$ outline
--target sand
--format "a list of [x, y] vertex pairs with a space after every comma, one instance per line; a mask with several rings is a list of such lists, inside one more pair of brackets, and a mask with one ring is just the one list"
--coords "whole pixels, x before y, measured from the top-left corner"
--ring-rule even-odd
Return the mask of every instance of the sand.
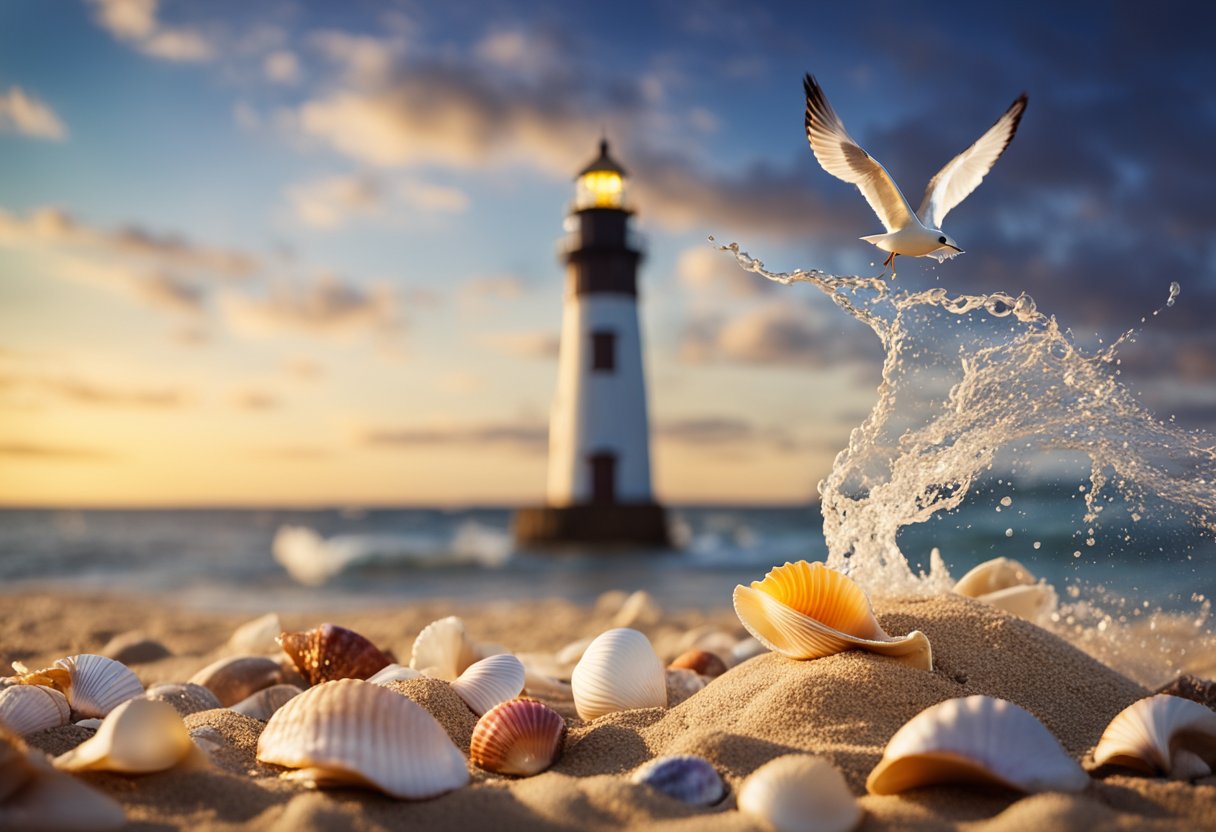
[[[983, 693], [1012, 700], [1036, 715], [1083, 765], [1107, 722], [1147, 690], [1041, 628], [970, 600], [951, 596], [927, 601], [887, 602], [878, 606], [880, 622], [893, 635], [920, 628], [932, 641], [937, 667], [929, 674], [876, 655], [852, 652], [803, 663], [767, 653], [737, 666], [676, 707], [619, 712], [587, 723], [573, 717], [568, 703], [555, 703], [569, 718], [564, 754], [553, 768], [533, 778], [507, 778], [473, 769], [471, 785], [433, 800], [406, 803], [358, 789], [311, 791], [255, 760], [259, 722], [222, 709], [187, 716], [190, 732], [211, 755], [210, 768], [135, 777], [93, 773], [82, 778], [121, 802], [133, 828], [271, 829], [600, 830], [762, 830], [760, 822], [735, 810], [735, 794], [746, 775], [774, 757], [798, 751], [822, 755], [838, 766], [866, 811], [863, 830], [1167, 830], [1216, 829], [1216, 777], [1191, 784], [1102, 772], [1082, 794], [1022, 795], [991, 789], [940, 786], [889, 798], [865, 795], [864, 782], [890, 736], [906, 721], [932, 704], [954, 697]], [[112, 638], [132, 630], [163, 645], [171, 655], [132, 666], [145, 684], [183, 680], [222, 654], [229, 635], [247, 616], [206, 613], [120, 599], [36, 595], [5, 597], [0, 605], [0, 660], [41, 666], [72, 652], [98, 651]], [[516, 651], [548, 651], [611, 626], [621, 599], [617, 596], [590, 610], [559, 601], [471, 608], [435, 602], [399, 610], [283, 617], [286, 627], [311, 627], [327, 619], [357, 630], [406, 661], [415, 633], [435, 618], [459, 613], [476, 639], [501, 643]], [[627, 773], [656, 755], [698, 753], [713, 762], [731, 788], [724, 801], [707, 809], [688, 806], [628, 780]], [[745, 635], [729, 608], [710, 612], [638, 616], [634, 624], [649, 635], [664, 660], [688, 648], [692, 635], [718, 629], [734, 637]], [[441, 681], [417, 680], [393, 685], [432, 712], [454, 740], [466, 747], [475, 718]], [[91, 735], [91, 730], [70, 725], [27, 737], [30, 745], [58, 754]]]

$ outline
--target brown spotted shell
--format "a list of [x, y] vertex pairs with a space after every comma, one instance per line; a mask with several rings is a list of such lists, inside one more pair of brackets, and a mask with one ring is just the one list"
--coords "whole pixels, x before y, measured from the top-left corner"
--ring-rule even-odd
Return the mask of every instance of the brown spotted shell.
[[324, 682], [350, 678], [364, 680], [393, 662], [393, 657], [380, 650], [368, 640], [354, 631], [329, 623], [325, 623], [309, 631], [280, 634], [279, 643], [311, 686]]

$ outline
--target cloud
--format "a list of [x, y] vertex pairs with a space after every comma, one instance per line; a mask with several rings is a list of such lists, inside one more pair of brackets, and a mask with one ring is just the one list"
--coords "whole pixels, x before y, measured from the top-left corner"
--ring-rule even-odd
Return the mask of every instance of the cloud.
[[0, 442], [0, 457], [12, 457], [53, 461], [76, 462], [82, 461], [87, 462], [107, 461], [114, 458], [112, 454], [96, 449], [68, 446], [62, 446], [17, 442]]
[[279, 399], [273, 394], [268, 391], [250, 388], [244, 388], [234, 392], [232, 398], [233, 403], [240, 409], [250, 411], [265, 411], [277, 409], [280, 405]]
[[165, 27], [158, 19], [158, 0], [89, 0], [94, 7], [97, 22], [119, 40], [131, 43], [139, 50], [151, 56], [177, 62], [194, 62], [208, 60], [214, 56], [214, 49], [211, 43], [201, 32], [189, 27]]
[[299, 60], [295, 54], [289, 50], [276, 50], [265, 57], [263, 64], [263, 70], [267, 79], [274, 83], [286, 85], [294, 85], [300, 81], [302, 74]]
[[294, 284], [280, 282], [274, 285], [262, 296], [243, 295], [229, 292], [220, 297], [220, 307], [231, 327], [241, 334], [264, 336], [286, 333], [328, 337], [367, 334], [390, 336], [400, 332], [402, 323], [397, 294], [391, 285], [380, 283], [365, 288], [344, 281], [333, 275], [323, 275], [310, 283]]
[[657, 422], [654, 431], [656, 441], [702, 448], [730, 448], [741, 445], [766, 446], [785, 452], [803, 451], [809, 448], [819, 448], [819, 443], [809, 443], [797, 440], [787, 429], [780, 427], [760, 427], [748, 419], [726, 416], [699, 416]]
[[461, 297], [468, 301], [478, 303], [494, 303], [500, 301], [516, 300], [523, 296], [526, 286], [525, 282], [518, 276], [509, 274], [495, 274], [482, 276], [471, 279], [461, 286], [460, 291]]
[[558, 334], [547, 331], [528, 331], [526, 332], [506, 332], [486, 334], [480, 338], [481, 342], [499, 351], [516, 357], [528, 359], [554, 359], [559, 355], [560, 339]]
[[403, 181], [394, 186], [384, 182], [379, 178], [364, 174], [329, 177], [288, 188], [287, 195], [297, 218], [307, 226], [318, 229], [336, 229], [355, 219], [384, 217], [405, 210], [434, 214], [461, 213], [470, 204], [467, 195], [458, 189], [419, 181]]
[[77, 404], [103, 406], [166, 409], [184, 406], [188, 400], [187, 394], [181, 389], [169, 387], [135, 388], [110, 386], [72, 376], [58, 376], [9, 374], [0, 376], [0, 389], [19, 387], [44, 392], [57, 398]]
[[19, 86], [13, 86], [6, 92], [0, 92], [0, 133], [10, 132], [30, 137], [64, 142], [68, 135], [67, 129], [55, 112], [46, 103], [28, 95]]
[[742, 270], [733, 257], [705, 243], [682, 251], [677, 259], [676, 274], [681, 283], [697, 296], [712, 300], [721, 299], [756, 298], [769, 290], [773, 284], [760, 276]]
[[719, 317], [694, 318], [685, 329], [681, 343], [681, 358], [692, 363], [709, 363], [718, 361], [775, 366], [792, 365], [820, 368], [882, 357], [878, 341], [868, 330], [853, 329], [845, 333], [822, 319], [818, 310], [804, 304], [777, 299], [748, 309], [733, 317], [723, 319]]
[[431, 446], [450, 446], [454, 445], [474, 447], [500, 446], [529, 453], [543, 453], [548, 447], [548, 427], [540, 424], [505, 424], [495, 424], [371, 430], [362, 437], [365, 444], [381, 447], [393, 447], [408, 449]]
[[403, 38], [378, 38], [333, 30], [317, 32], [313, 37], [313, 43], [325, 58], [338, 66], [346, 82], [361, 86], [380, 84], [390, 77], [395, 62], [407, 45]]

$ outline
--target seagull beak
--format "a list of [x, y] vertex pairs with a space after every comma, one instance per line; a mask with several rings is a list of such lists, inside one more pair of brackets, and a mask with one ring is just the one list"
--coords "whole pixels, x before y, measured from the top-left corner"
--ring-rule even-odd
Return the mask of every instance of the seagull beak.
[[949, 244], [945, 246], [952, 249], [956, 252], [959, 253], [964, 253], [964, 250], [961, 249], [956, 246]]

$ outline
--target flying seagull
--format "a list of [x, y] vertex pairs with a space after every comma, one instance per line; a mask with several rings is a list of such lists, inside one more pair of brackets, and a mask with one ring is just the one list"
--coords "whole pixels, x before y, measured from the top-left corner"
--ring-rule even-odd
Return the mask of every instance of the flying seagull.
[[976, 142], [945, 165], [929, 182], [919, 210], [914, 215], [910, 205], [884, 167], [852, 139], [813, 76], [806, 74], [804, 81], [807, 102], [805, 124], [808, 141], [818, 161], [827, 172], [842, 180], [856, 185], [888, 232], [860, 238], [890, 253], [883, 266], [893, 266], [895, 256], [934, 257], [940, 262], [964, 252], [961, 247], [940, 228], [945, 216], [977, 187], [1012, 140], [1028, 101], [1025, 93], [1019, 96], [1008, 109]]

